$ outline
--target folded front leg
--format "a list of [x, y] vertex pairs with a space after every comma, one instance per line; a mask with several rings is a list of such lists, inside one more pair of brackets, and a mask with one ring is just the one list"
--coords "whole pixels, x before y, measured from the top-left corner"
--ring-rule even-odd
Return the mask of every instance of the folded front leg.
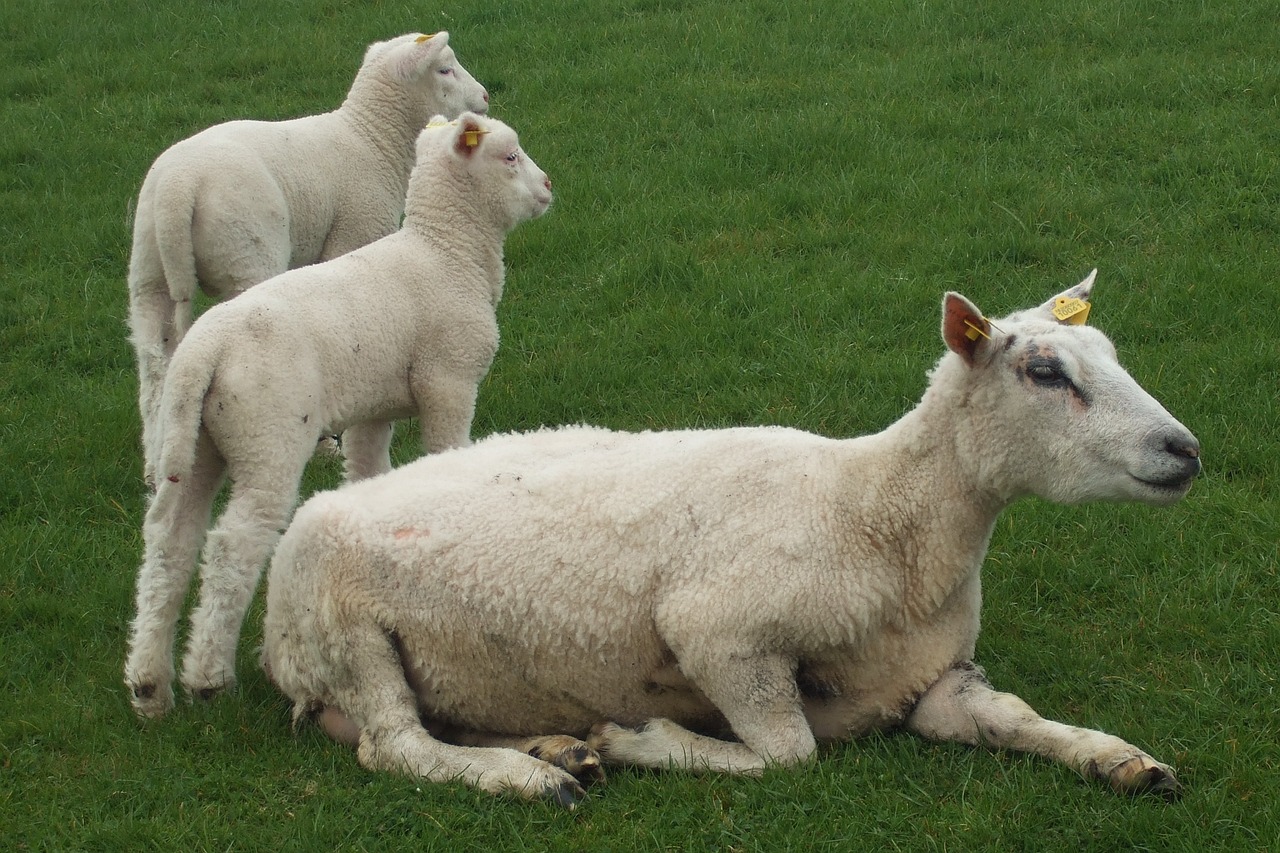
[[979, 667], [966, 661], [945, 672], [921, 697], [906, 723], [908, 729], [926, 738], [1029, 752], [1067, 764], [1083, 776], [1107, 781], [1115, 791], [1132, 794], [1152, 793], [1171, 799], [1181, 791], [1172, 769], [1132, 745], [1110, 734], [1043, 719], [1019, 697], [994, 690]]
[[608, 762], [653, 767], [673, 766], [682, 768], [757, 775], [769, 765], [791, 766], [810, 758], [816, 750], [816, 742], [804, 713], [791, 662], [780, 656], [728, 652], [722, 649], [701, 649], [699, 655], [682, 659], [681, 668], [716, 706], [742, 743], [736, 743], [696, 734], [668, 719], [654, 718], [635, 730], [608, 723], [596, 726], [587, 742]]

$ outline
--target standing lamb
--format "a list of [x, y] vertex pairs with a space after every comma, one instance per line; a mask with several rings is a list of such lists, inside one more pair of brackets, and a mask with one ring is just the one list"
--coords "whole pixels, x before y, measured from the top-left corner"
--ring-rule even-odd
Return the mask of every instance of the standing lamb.
[[794, 765], [814, 755], [815, 743], [901, 727], [929, 738], [1036, 752], [1127, 792], [1175, 793], [1173, 770], [1117, 737], [1042, 719], [1018, 697], [994, 691], [972, 659], [979, 630], [980, 570], [997, 514], [1024, 494], [1067, 503], [1111, 499], [1169, 505], [1186, 494], [1200, 468], [1198, 441], [1123, 370], [1108, 339], [1094, 328], [1057, 322], [1053, 308], [1087, 303], [1093, 274], [1056, 299], [993, 324], [958, 293], [944, 297], [942, 331], [947, 347], [918, 406], [882, 433], [842, 441], [775, 427], [629, 434], [582, 427], [500, 436], [404, 466], [387, 476], [316, 496], [299, 510], [270, 568], [263, 663], [272, 680], [294, 701], [294, 718], [316, 713], [333, 736], [356, 744], [362, 765], [573, 803], [582, 792], [569, 770], [590, 775], [598, 762], [756, 773], [769, 764]]
[[206, 697], [232, 684], [238, 633], [261, 570], [293, 508], [304, 469], [320, 435], [345, 429], [346, 475], [352, 480], [388, 471], [392, 419], [417, 415], [427, 453], [468, 444], [478, 385], [490, 367], [499, 339], [495, 310], [504, 284], [503, 239], [517, 224], [545, 213], [552, 200], [550, 179], [521, 149], [515, 132], [503, 123], [466, 112], [453, 125], [428, 126], [419, 137], [417, 163], [409, 182], [405, 223], [398, 232], [331, 261], [287, 272], [203, 314], [176, 350], [165, 384], [160, 425], [159, 485], [144, 522], [145, 556], [138, 576], [137, 609], [125, 673], [137, 712], [147, 716], [161, 715], [173, 705], [173, 646], [177, 619], [216, 496], [225, 478], [232, 480], [229, 502], [204, 544], [200, 601], [194, 615], [181, 681], [193, 693]]
[[394, 232], [400, 220], [417, 135], [433, 114], [455, 117], [465, 111], [486, 112], [489, 93], [458, 62], [445, 31], [433, 35], [409, 34], [370, 46], [345, 102], [331, 113], [277, 122], [237, 120], [215, 126], [170, 147], [157, 158], [143, 182], [137, 205], [129, 275], [131, 341], [137, 353], [145, 480], [154, 487], [159, 444], [158, 420], [163, 381], [171, 355], [191, 322], [192, 302], [198, 287], [215, 299], [226, 299], [289, 269], [333, 258]]

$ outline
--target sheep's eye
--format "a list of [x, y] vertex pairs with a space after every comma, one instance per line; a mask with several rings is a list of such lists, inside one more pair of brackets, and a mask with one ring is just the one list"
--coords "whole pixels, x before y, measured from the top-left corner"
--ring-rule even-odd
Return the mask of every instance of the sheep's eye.
[[439, 73], [446, 76], [454, 73], [453, 67], [447, 67], [439, 69]]
[[1055, 362], [1038, 362], [1027, 365], [1026, 373], [1035, 383], [1045, 386], [1063, 386], [1069, 384], [1069, 381], [1059, 365]]
[[518, 154], [514, 152], [508, 154], [505, 158], [507, 162], [513, 163], [517, 162], [518, 158]]

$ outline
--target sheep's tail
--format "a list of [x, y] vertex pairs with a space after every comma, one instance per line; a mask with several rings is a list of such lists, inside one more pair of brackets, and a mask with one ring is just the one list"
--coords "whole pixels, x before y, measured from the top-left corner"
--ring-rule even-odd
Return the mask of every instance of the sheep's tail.
[[192, 234], [197, 194], [197, 178], [186, 174], [170, 172], [161, 176], [155, 195], [155, 204], [161, 207], [154, 216], [154, 232], [156, 247], [166, 284], [173, 334], [172, 345], [181, 340], [190, 326], [193, 314], [192, 303], [198, 288], [195, 254]]
[[209, 328], [210, 334], [197, 334], [189, 338], [171, 361], [165, 381], [160, 408], [160, 451], [157, 476], [175, 482], [190, 473], [194, 464], [205, 399], [221, 361], [224, 344], [216, 328]]

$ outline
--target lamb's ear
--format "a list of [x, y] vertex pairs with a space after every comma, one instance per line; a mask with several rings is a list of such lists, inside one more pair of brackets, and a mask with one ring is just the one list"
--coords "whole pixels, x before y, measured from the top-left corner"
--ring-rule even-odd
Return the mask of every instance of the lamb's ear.
[[431, 70], [448, 43], [449, 34], [446, 30], [437, 33], [419, 35], [411, 41], [399, 47], [392, 58], [391, 71], [398, 78], [406, 81], [418, 79]]
[[1083, 324], [1088, 315], [1090, 299], [1097, 273], [1096, 267], [1081, 282], [1049, 299], [1035, 309], [1042, 317], [1064, 323]]
[[942, 338], [950, 349], [960, 355], [970, 367], [975, 363], [979, 349], [990, 342], [991, 324], [974, 304], [959, 293], [948, 292], [943, 299]]
[[467, 159], [480, 147], [483, 136], [489, 132], [484, 129], [478, 116], [471, 112], [465, 112], [457, 119], [453, 145], [455, 152]]

